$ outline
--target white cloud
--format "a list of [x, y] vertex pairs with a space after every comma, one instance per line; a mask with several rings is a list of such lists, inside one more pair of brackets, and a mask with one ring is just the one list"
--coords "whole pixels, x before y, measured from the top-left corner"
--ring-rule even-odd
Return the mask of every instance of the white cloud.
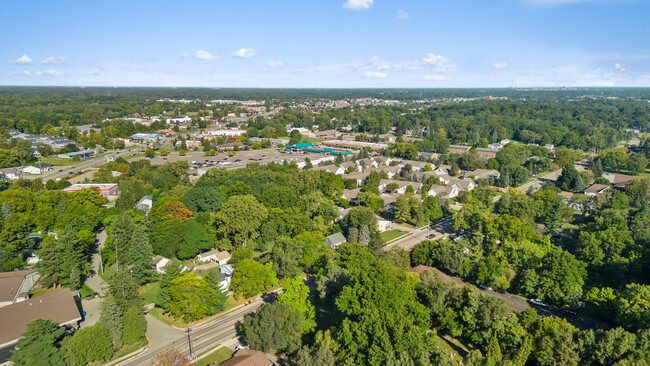
[[207, 51], [201, 50], [199, 50], [195, 52], [195, 56], [197, 59], [209, 61], [212, 60], [217, 59], [220, 57], [217, 52], [212, 53]]
[[408, 61], [381, 61], [376, 56], [366, 63], [356, 66], [352, 63], [349, 67], [368, 68], [375, 70], [389, 70], [393, 69], [402, 70], [428, 69], [434, 72], [450, 72], [455, 70], [456, 65], [450, 63], [447, 57], [446, 57], [432, 53], [428, 53], [424, 58]]
[[428, 81], [438, 81], [445, 80], [445, 76], [441, 75], [434, 74], [424, 75], [424, 79]]
[[49, 69], [49, 70], [42, 71], [38, 71], [34, 73], [34, 75], [39, 76], [59, 76], [63, 75], [63, 73], [59, 71], [53, 69]]
[[59, 56], [55, 57], [47, 57], [40, 60], [40, 64], [59, 64], [65, 62], [65, 58], [62, 56]]
[[493, 69], [498, 70], [506, 69], [508, 68], [508, 64], [505, 62], [497, 62], [492, 65], [492, 67]]
[[268, 62], [267, 66], [271, 68], [282, 68], [284, 65], [282, 61], [271, 61], [269, 62]]
[[234, 57], [241, 58], [248, 58], [253, 57], [257, 55], [257, 51], [251, 48], [242, 48], [232, 53], [233, 58]]
[[14, 60], [9, 60], [8, 62], [11, 64], [25, 65], [32, 64], [32, 59], [28, 56], [24, 54], [22, 56]]
[[31, 76], [31, 72], [27, 70], [24, 70], [23, 72], [23, 76]]
[[368, 10], [373, 4], [374, 0], [348, 0], [343, 4], [343, 8], [347, 10], [355, 10], [353, 11]]
[[190, 54], [187, 52], [182, 52], [181, 54], [181, 58], [187, 59], [190, 58]]
[[407, 12], [403, 10], [399, 10], [396, 14], [397, 18], [400, 19], [409, 19], [410, 17], [410, 16]]
[[388, 76], [388, 74], [386, 73], [380, 72], [368, 71], [363, 73], [363, 77], [366, 78], [384, 78]]
[[625, 72], [631, 69], [630, 68], [623, 64], [617, 63], [615, 63], [614, 68], [619, 71], [624, 72]]

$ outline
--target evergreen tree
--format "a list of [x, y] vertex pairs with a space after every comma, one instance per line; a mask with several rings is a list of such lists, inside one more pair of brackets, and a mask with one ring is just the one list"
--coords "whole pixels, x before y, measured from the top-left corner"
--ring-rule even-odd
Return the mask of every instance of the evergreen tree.
[[411, 219], [410, 207], [410, 203], [407, 197], [403, 195], [400, 195], [395, 202], [393, 207], [393, 211], [394, 217], [396, 222], [402, 223], [407, 222]]
[[2, 206], [2, 211], [1, 209], [2, 215], [2, 220], [6, 220], [13, 216], [13, 212], [7, 201], [5, 201]]
[[122, 344], [123, 317], [122, 310], [113, 295], [109, 293], [104, 299], [102, 305], [100, 317], [100, 321], [107, 329], [113, 344], [113, 348], [116, 349], [120, 348]]
[[49, 238], [44, 242], [43, 249], [41, 253], [42, 263], [41, 273], [44, 278], [44, 284], [47, 286], [53, 285], [55, 286], [60, 285], [69, 287], [75, 289], [81, 287], [83, 275], [87, 274], [89, 270], [89, 265], [86, 259], [88, 249], [83, 241], [79, 238], [75, 229], [71, 227], [68, 227], [63, 229], [55, 240]]
[[370, 241], [370, 232], [369, 227], [368, 225], [364, 225], [360, 228], [358, 236], [358, 243], [364, 246], [368, 245]]
[[157, 296], [155, 300], [155, 306], [162, 308], [164, 311], [168, 311], [171, 302], [171, 298], [169, 292], [170, 285], [172, 280], [180, 276], [182, 272], [182, 266], [175, 264], [170, 264], [165, 267], [165, 272], [162, 277], [159, 283], [159, 288]]
[[303, 169], [304, 170], [309, 170], [313, 168], [313, 166], [310, 159], [309, 158], [305, 158], [305, 163], [306, 163]]
[[146, 319], [144, 315], [137, 306], [133, 306], [124, 313], [123, 317], [122, 342], [125, 344], [132, 344], [136, 342], [141, 339], [144, 335], [147, 328], [147, 324]]
[[28, 324], [26, 332], [24, 333], [11, 357], [11, 361], [20, 366], [43, 365], [64, 365], [64, 351], [59, 348], [59, 343], [63, 337], [65, 329], [50, 320], [38, 319]]
[[339, 154], [338, 154], [335, 159], [335, 162], [337, 165], [343, 163], [344, 161], [343, 156]]
[[111, 254], [117, 253], [116, 263], [117, 267], [128, 263], [128, 254], [132, 236], [135, 228], [131, 219], [128, 215], [123, 213], [116, 218], [116, 219], [110, 226], [111, 241], [107, 247], [111, 249]]
[[153, 256], [152, 250], [146, 230], [143, 225], [136, 225], [135, 229], [133, 233], [129, 250], [129, 264], [133, 279], [138, 285], [142, 285], [150, 281], [153, 275], [153, 271], [151, 263]]
[[347, 238], [348, 242], [358, 242], [359, 240], [359, 229], [356, 227], [350, 227], [348, 231], [348, 236]]

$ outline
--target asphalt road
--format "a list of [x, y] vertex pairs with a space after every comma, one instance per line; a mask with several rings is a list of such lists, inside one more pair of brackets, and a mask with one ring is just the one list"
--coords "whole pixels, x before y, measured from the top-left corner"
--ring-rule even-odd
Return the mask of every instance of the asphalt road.
[[444, 237], [448, 237], [453, 232], [451, 228], [453, 221], [451, 217], [446, 219], [432, 225], [425, 229], [421, 229], [412, 230], [410, 235], [405, 236], [390, 243], [385, 246], [383, 250], [388, 250], [399, 247], [408, 251], [412, 250], [417, 244], [425, 240], [437, 240]]
[[[214, 347], [231, 339], [237, 335], [237, 325], [243, 320], [245, 316], [252, 313], [265, 302], [258, 300], [249, 305], [232, 312], [217, 320], [202, 326], [196, 327], [191, 329], [192, 349], [194, 355], [198, 355]], [[175, 329], [161, 324], [156, 320], [152, 320], [157, 323], [163, 327], [155, 326], [155, 330], [157, 341], [151, 338], [149, 330], [147, 333], [151, 341], [150, 347], [137, 356], [117, 364], [119, 365], [138, 366], [151, 365], [154, 357], [160, 353], [172, 349], [182, 351], [185, 355], [189, 355], [189, 346], [187, 334], [183, 330]], [[147, 315], [148, 319], [152, 316]]]

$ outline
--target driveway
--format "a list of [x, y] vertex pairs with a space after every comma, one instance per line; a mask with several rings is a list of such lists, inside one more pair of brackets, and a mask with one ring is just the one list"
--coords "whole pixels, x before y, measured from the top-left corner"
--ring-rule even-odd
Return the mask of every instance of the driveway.
[[101, 257], [100, 252], [104, 245], [107, 235], [104, 227], [97, 235], [97, 239], [91, 255], [92, 267], [92, 272], [86, 279], [85, 284], [89, 287], [103, 296], [108, 288], [108, 285], [99, 275], [101, 268]]

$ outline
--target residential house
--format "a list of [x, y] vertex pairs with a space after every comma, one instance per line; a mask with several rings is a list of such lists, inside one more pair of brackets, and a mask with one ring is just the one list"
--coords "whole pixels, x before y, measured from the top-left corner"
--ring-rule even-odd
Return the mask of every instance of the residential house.
[[405, 194], [408, 186], [412, 187], [415, 194], [422, 187], [422, 183], [409, 181], [402, 181], [386, 179], [382, 179], [379, 183], [379, 191], [383, 193], [387, 191], [387, 186], [392, 184], [396, 184], [398, 188], [392, 193]]
[[424, 183], [426, 182], [428, 178], [433, 177], [438, 177], [438, 176], [435, 172], [431, 171], [426, 171], [428, 172], [415, 172], [411, 174], [410, 179], [413, 181]]
[[39, 163], [23, 168], [23, 172], [26, 173], [34, 175], [38, 174], [42, 174], [45, 172], [52, 170], [53, 165], [45, 163], [39, 162]]
[[476, 148], [476, 153], [480, 156], [486, 158], [496, 158], [496, 155], [499, 150], [500, 149], [483, 148], [480, 147]]
[[343, 198], [351, 202], [352, 200], [356, 199], [358, 195], [361, 191], [361, 188], [351, 190], [345, 189], [342, 192], [342, 198]]
[[349, 162], [341, 163], [340, 166], [345, 169], [345, 172], [349, 172], [347, 171], [354, 172], [360, 172], [362, 171], [362, 167], [358, 165], [357, 164], [356, 162], [352, 161]]
[[434, 169], [434, 173], [440, 176], [441, 175], [448, 175], [451, 168], [451, 166], [447, 165], [442, 165]]
[[382, 165], [389, 166], [393, 159], [389, 157], [379, 156], [376, 157], [373, 157], [373, 160], [378, 163], [376, 164]]
[[361, 168], [360, 171], [362, 171], [368, 168], [375, 168], [379, 166], [378, 162], [372, 159], [360, 159], [356, 161], [357, 165]]
[[429, 161], [433, 160], [438, 158], [439, 154], [431, 152], [418, 152], [418, 158], [423, 159]]
[[620, 174], [616, 174], [615, 176], [614, 174], [613, 184], [615, 188], [620, 189], [625, 189], [634, 179], [638, 178], [637, 176], [633, 176]]
[[460, 192], [460, 187], [457, 185], [452, 186], [432, 185], [427, 193], [429, 196], [440, 197], [446, 199], [450, 199], [456, 197]]
[[152, 202], [153, 197], [149, 195], [146, 195], [140, 199], [135, 206], [136, 209], [145, 211], [147, 215], [148, 214], [152, 208], [153, 204], [153, 200]]
[[217, 249], [210, 251], [197, 255], [197, 260], [201, 262], [208, 262], [215, 263], [221, 266], [227, 264], [231, 256], [227, 251], [220, 251]]
[[591, 186], [586, 189], [585, 188], [584, 194], [590, 196], [596, 196], [601, 194], [605, 192], [606, 190], [611, 188], [611, 186], [610, 185], [598, 184], [592, 184]]
[[497, 170], [489, 169], [477, 169], [472, 171], [466, 172], [463, 176], [468, 179], [472, 177], [476, 180], [481, 179], [485, 180], [487, 182], [491, 183], [495, 181], [500, 178], [500, 174]]
[[241, 150], [243, 149], [245, 145], [243, 143], [239, 142], [235, 142], [231, 143], [225, 143], [221, 145], [218, 145], [217, 148], [220, 151], [228, 151]]
[[3, 168], [5, 169], [0, 169], [0, 174], [1, 172], [3, 176], [5, 181], [10, 181], [19, 179], [21, 174], [20, 170], [17, 168]]
[[341, 175], [345, 174], [345, 170], [346, 169], [341, 166], [329, 165], [325, 165], [327, 166], [320, 166], [313, 168], [316, 170], [323, 172], [329, 172], [337, 175]]
[[473, 180], [469, 179], [468, 179], [451, 178], [447, 184], [449, 186], [457, 185], [461, 191], [470, 191], [477, 187], [477, 185]]
[[359, 187], [363, 186], [368, 177], [370, 173], [371, 172], [355, 172], [353, 173], [344, 175], [342, 179], [352, 179], [356, 181], [358, 187]]
[[0, 307], [7, 306], [28, 299], [29, 293], [40, 277], [39, 271], [34, 270], [27, 270], [23, 271], [16, 271], [0, 273]]
[[392, 212], [393, 206], [397, 199], [402, 194], [381, 194], [380, 197], [384, 202], [384, 210], [388, 212]]
[[[267, 358], [265, 354], [262, 352], [245, 348], [241, 348], [236, 351], [232, 358], [219, 364], [219, 366], [274, 366], [275, 364]], [[217, 366], [215, 364], [210, 366]]]
[[40, 296], [6, 306], [0, 308], [0, 324], [2, 324], [2, 332], [0, 332], [0, 349], [17, 343], [25, 332], [28, 324], [37, 319], [48, 319], [62, 326], [71, 326], [76, 328], [82, 319], [77, 302], [70, 289], [64, 288]]
[[172, 262], [171, 261], [171, 260], [162, 256], [158, 255], [159, 256], [156, 256], [152, 259], [153, 267], [156, 272], [160, 274], [165, 273], [165, 271], [164, 267]]
[[373, 169], [371, 170], [376, 171], [380, 173], [383, 172], [387, 174], [388, 179], [391, 179], [398, 175], [401, 169], [399, 166], [382, 166]]
[[220, 272], [219, 277], [220, 275], [220, 279], [219, 286], [222, 291], [228, 291], [231, 280], [233, 276], [234, 272], [233, 266], [231, 264], [227, 264], [225, 265], [221, 265], [219, 268]]
[[377, 224], [377, 230], [380, 232], [384, 232], [390, 230], [392, 226], [392, 221], [383, 219], [378, 217]]
[[334, 234], [330, 235], [325, 238], [325, 244], [328, 248], [332, 249], [336, 249], [342, 244], [346, 242], [347, 242], [347, 240], [342, 233], [339, 232]]

